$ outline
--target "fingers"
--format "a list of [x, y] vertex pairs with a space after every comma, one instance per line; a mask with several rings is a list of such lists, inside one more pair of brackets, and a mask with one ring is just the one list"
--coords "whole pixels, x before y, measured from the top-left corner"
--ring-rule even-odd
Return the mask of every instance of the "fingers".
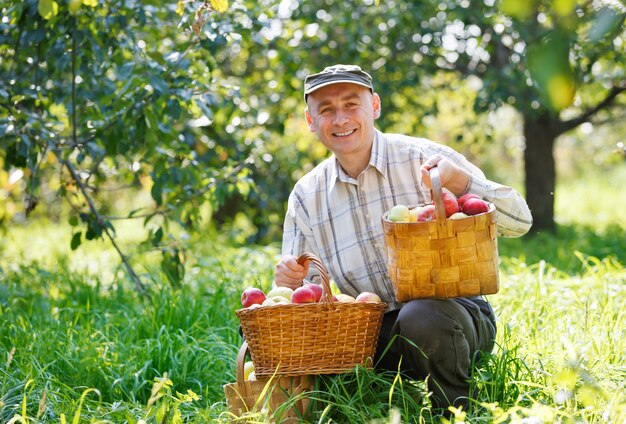
[[431, 169], [435, 166], [439, 169], [439, 173], [442, 186], [445, 187], [451, 191], [456, 195], [462, 194], [468, 184], [469, 178], [468, 172], [459, 167], [449, 160], [444, 158], [439, 155], [434, 155], [425, 162], [420, 168], [423, 184], [432, 190], [432, 184], [429, 171]]
[[432, 188], [432, 183], [431, 183], [429, 170], [437, 165], [441, 162], [446, 162], [440, 155], [434, 155], [425, 161], [420, 167], [420, 171], [423, 183], [423, 184], [429, 188]]
[[275, 266], [275, 284], [278, 286], [285, 286], [294, 289], [298, 287], [302, 284], [303, 279], [307, 276], [309, 267], [309, 262], [307, 259], [302, 265], [298, 263], [295, 256], [291, 255], [284, 255]]

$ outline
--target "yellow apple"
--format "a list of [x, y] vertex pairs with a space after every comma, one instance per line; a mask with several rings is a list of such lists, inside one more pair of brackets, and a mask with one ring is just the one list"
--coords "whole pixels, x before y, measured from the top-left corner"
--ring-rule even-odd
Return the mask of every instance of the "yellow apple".
[[334, 295], [334, 299], [338, 302], [342, 302], [347, 303], [355, 302], [356, 300], [354, 297], [346, 294], [339, 293], [339, 294]]
[[468, 216], [468, 215], [462, 212], [457, 212], [453, 214], [448, 218], [451, 219], [460, 219], [467, 218]]
[[246, 361], [244, 364], [244, 380], [250, 380], [250, 375], [255, 369], [254, 365], [252, 361]]
[[356, 297], [355, 301], [358, 302], [370, 302], [377, 303], [381, 302], [381, 298], [376, 294], [371, 292], [362, 292]]

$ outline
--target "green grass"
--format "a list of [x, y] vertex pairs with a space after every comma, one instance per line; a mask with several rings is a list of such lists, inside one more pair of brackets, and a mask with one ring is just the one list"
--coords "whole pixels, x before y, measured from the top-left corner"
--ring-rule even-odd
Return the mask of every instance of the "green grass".
[[[149, 260], [141, 262], [143, 275], [152, 286], [150, 298], [137, 295], [109, 251], [94, 243], [81, 246], [78, 255], [69, 256], [69, 237], [60, 225], [14, 228], [5, 236], [0, 259], [0, 422], [56, 423], [61, 422], [139, 423], [182, 422], [196, 423], [228, 422], [223, 385], [235, 381], [234, 364], [240, 340], [235, 312], [241, 290], [249, 284], [269, 288], [278, 251], [276, 247], [232, 247], [227, 240], [205, 235], [192, 236], [186, 284], [179, 290], [172, 290]], [[568, 196], [582, 201], [582, 208], [604, 203], [626, 210], [618, 187], [607, 183], [623, 173], [620, 168], [612, 174], [591, 176], [594, 198], [586, 200], [579, 195], [586, 180], [567, 182], [571, 185], [557, 201], [558, 233], [499, 241], [501, 260], [501, 291], [490, 298], [498, 317], [497, 347], [476, 365], [473, 379], [476, 394], [469, 411], [455, 411], [454, 422], [505, 422], [620, 423], [626, 420], [626, 250], [624, 246], [626, 226], [615, 217], [576, 221], [578, 215], [567, 208]], [[438, 422], [443, 418], [430, 409], [424, 382], [412, 381], [394, 373], [379, 374], [361, 368], [340, 376], [322, 376], [309, 396], [315, 407], [309, 422], [385, 423], [390, 422]], [[247, 415], [261, 423], [268, 417], [262, 410]], [[130, 245], [143, 236], [130, 232], [123, 242]]]

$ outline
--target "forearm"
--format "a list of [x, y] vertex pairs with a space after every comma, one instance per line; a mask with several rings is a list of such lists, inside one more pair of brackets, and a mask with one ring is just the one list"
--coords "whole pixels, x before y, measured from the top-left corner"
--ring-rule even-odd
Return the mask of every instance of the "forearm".
[[497, 228], [500, 235], [506, 237], [518, 237], [527, 233], [532, 225], [532, 215], [525, 200], [517, 191], [512, 188], [472, 175], [469, 182], [467, 192], [474, 193], [491, 202], [496, 206]]

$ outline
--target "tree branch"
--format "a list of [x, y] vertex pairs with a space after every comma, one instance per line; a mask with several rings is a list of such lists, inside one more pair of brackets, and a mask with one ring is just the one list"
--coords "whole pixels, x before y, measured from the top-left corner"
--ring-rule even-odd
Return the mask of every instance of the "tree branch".
[[580, 125], [585, 122], [589, 121], [591, 117], [600, 111], [606, 109], [611, 106], [617, 96], [626, 90], [626, 86], [613, 86], [605, 98], [595, 106], [582, 113], [582, 114], [574, 118], [565, 121], [561, 121], [557, 126], [556, 131], [556, 135], [562, 134]]
[[98, 224], [103, 230], [119, 255], [136, 287], [137, 291], [143, 294], [147, 293], [145, 287], [132, 267], [126, 257], [117, 244], [113, 236], [105, 223], [105, 221], [98, 211], [85, 186], [69, 161], [65, 159], [60, 158], [61, 162], [68, 170], [73, 179], [76, 183], [87, 202], [90, 210], [96, 218]]

